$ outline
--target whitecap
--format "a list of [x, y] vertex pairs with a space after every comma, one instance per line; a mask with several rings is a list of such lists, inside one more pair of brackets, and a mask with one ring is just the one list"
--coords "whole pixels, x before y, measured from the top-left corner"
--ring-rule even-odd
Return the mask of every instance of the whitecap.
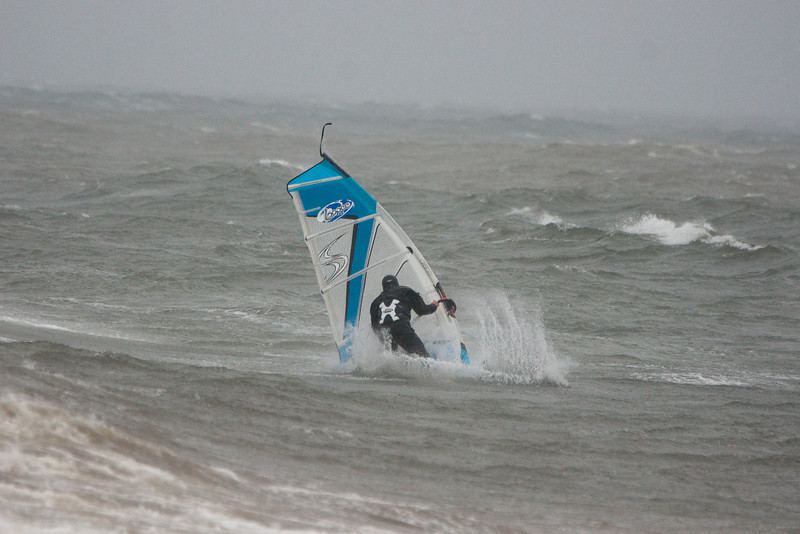
[[628, 234], [652, 236], [657, 237], [660, 242], [667, 245], [684, 245], [710, 235], [709, 232], [712, 228], [708, 225], [688, 222], [678, 225], [674, 222], [668, 219], [664, 219], [652, 214], [646, 214], [635, 220], [630, 220], [622, 225], [621, 230]]
[[710, 224], [703, 222], [685, 222], [680, 225], [671, 220], [659, 217], [649, 213], [636, 218], [631, 218], [621, 224], [619, 229], [624, 233], [636, 235], [651, 236], [657, 238], [662, 244], [671, 246], [680, 245], [686, 245], [696, 241], [717, 246], [728, 246], [742, 250], [753, 251], [764, 247], [743, 242], [730, 235], [719, 235]]
[[731, 235], [713, 235], [703, 240], [703, 242], [715, 245], [724, 245], [741, 250], [750, 251], [758, 250], [765, 247], [757, 245], [752, 245], [738, 240]]

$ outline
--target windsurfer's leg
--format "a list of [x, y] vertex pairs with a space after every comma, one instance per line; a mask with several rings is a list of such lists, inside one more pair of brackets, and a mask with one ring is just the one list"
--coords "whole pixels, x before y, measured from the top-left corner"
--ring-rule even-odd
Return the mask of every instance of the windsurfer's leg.
[[420, 338], [415, 334], [417, 333], [413, 333], [404, 340], [407, 343], [402, 347], [410, 354], [414, 354], [418, 355], [422, 357], [429, 358], [430, 356], [428, 352]]
[[427, 358], [430, 356], [424, 344], [410, 325], [411, 324], [405, 324], [397, 327], [392, 330], [392, 336], [393, 342], [401, 347], [409, 354], [416, 355]]
[[395, 322], [389, 331], [392, 342], [392, 350], [397, 350], [398, 346], [402, 347], [407, 353], [412, 354], [426, 358], [430, 358], [430, 355], [425, 347], [425, 345], [411, 326], [407, 321]]

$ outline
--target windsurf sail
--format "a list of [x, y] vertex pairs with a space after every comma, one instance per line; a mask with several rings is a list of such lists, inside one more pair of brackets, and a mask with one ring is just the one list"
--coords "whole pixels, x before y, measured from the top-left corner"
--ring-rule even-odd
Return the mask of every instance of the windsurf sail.
[[[428, 263], [408, 236], [376, 199], [320, 148], [321, 161], [288, 182], [287, 190], [293, 200], [314, 267], [322, 296], [326, 306], [335, 342], [342, 362], [346, 362], [351, 356], [353, 337], [359, 326], [370, 326], [369, 306], [382, 290], [381, 281], [386, 274], [395, 274], [401, 284], [416, 290], [426, 302], [447, 297]], [[415, 323], [414, 328], [432, 355], [437, 359], [469, 362], [455, 318], [447, 313], [444, 306], [439, 306], [435, 314]]]

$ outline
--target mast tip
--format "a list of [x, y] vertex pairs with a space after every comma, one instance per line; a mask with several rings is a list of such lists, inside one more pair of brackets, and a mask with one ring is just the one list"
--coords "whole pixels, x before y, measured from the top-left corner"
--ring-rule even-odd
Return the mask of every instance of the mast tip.
[[320, 157], [325, 157], [322, 146], [323, 146], [323, 142], [325, 129], [328, 126], [332, 125], [332, 122], [326, 122], [323, 126], [321, 135], [319, 149]]

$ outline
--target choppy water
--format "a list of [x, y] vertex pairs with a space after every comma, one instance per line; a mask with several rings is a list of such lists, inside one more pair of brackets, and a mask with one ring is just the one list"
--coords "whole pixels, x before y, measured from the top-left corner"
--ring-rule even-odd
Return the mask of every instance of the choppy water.
[[[499, 532], [600, 531], [793, 531], [800, 522], [800, 336], [800, 137], [786, 126], [741, 128], [687, 121], [499, 116], [467, 110], [274, 104], [156, 94], [70, 93], [3, 88], [0, 94], [0, 532], [388, 531]], [[476, 365], [468, 369], [363, 351], [354, 364], [341, 369], [285, 182], [316, 159], [318, 126], [333, 119], [326, 150], [374, 192], [414, 239], [459, 305], [459, 318]]]

